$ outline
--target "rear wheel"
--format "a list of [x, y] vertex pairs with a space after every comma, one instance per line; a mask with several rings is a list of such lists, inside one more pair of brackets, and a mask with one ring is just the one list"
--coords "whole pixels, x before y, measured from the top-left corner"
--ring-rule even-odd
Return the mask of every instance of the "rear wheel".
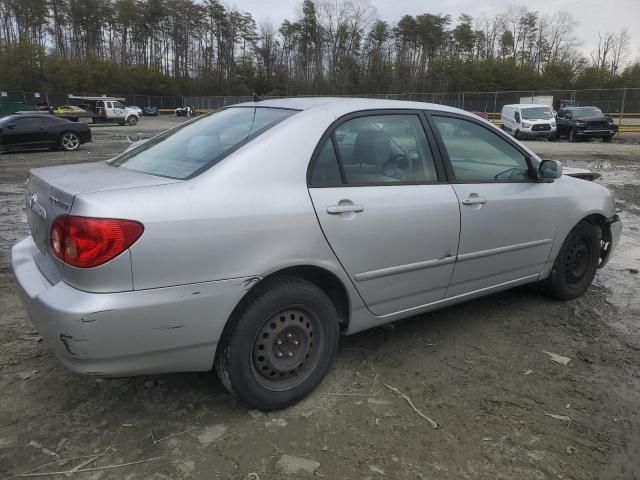
[[610, 143], [612, 140], [613, 136], [611, 135], [605, 137], [604, 138], [603, 136], [602, 141], [606, 143]]
[[550, 296], [563, 300], [571, 300], [583, 295], [589, 288], [595, 276], [599, 261], [602, 232], [599, 226], [590, 223], [586, 221], [581, 221], [571, 231], [565, 240], [555, 261], [550, 276], [540, 284], [543, 290]]
[[261, 410], [271, 410], [284, 408], [299, 401], [315, 389], [328, 371], [336, 354], [339, 336], [338, 314], [332, 301], [319, 287], [302, 279], [292, 277], [277, 279], [258, 285], [225, 330], [218, 349], [216, 368], [222, 382], [232, 394], [245, 403]]
[[66, 151], [74, 151], [78, 149], [80, 144], [80, 140], [77, 134], [73, 132], [65, 132], [60, 136], [59, 143], [60, 148]]
[[516, 130], [514, 136], [516, 139], [520, 139], [520, 131], [518, 130]]

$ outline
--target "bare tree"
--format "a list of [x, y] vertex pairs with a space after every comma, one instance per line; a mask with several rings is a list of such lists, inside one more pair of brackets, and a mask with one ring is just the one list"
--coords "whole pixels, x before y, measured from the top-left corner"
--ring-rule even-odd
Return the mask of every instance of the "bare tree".
[[600, 72], [604, 72], [608, 70], [609, 63], [609, 59], [613, 49], [615, 41], [615, 34], [611, 33], [604, 33], [606, 34], [598, 33], [598, 44], [596, 50], [591, 52], [591, 57], [594, 67]]
[[611, 51], [610, 76], [613, 77], [618, 74], [629, 52], [630, 48], [631, 38], [627, 28], [621, 30], [618, 35], [614, 36]]

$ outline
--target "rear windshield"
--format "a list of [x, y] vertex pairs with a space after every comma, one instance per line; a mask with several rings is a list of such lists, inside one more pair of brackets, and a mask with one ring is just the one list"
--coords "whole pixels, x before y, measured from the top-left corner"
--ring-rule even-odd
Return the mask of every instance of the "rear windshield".
[[577, 109], [572, 111], [572, 118], [577, 119], [581, 118], [598, 117], [602, 117], [603, 113], [600, 109], [594, 108], [589, 109]]
[[157, 136], [139, 146], [124, 153], [109, 162], [113, 166], [154, 175], [178, 179], [184, 179], [192, 177], [212, 166], [234, 150], [295, 113], [297, 111], [288, 109], [236, 107], [197, 118]]
[[550, 119], [554, 117], [553, 113], [549, 107], [533, 107], [529, 108], [525, 108], [521, 109], [523, 119], [527, 120], [531, 120]]

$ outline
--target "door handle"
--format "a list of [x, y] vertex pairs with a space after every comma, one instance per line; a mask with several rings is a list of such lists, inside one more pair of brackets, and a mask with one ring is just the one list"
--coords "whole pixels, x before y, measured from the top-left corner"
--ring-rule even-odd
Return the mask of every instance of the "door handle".
[[363, 205], [344, 204], [342, 205], [335, 205], [327, 207], [327, 213], [333, 215], [338, 215], [344, 213], [359, 213], [365, 210], [364, 209]]
[[486, 198], [474, 196], [471, 197], [467, 198], [466, 198], [462, 200], [462, 204], [468, 206], [473, 205], [477, 205], [486, 204], [487, 202]]

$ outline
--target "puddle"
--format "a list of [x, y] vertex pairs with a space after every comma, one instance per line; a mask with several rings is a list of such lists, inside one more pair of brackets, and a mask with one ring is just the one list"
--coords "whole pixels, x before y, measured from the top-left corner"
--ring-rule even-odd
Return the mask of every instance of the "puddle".
[[640, 284], [640, 246], [640, 216], [627, 212], [621, 212], [620, 216], [624, 226], [622, 237], [608, 265], [598, 272], [594, 283], [595, 287], [601, 287], [607, 302], [621, 310], [622, 314], [606, 316], [611, 326], [622, 333], [636, 337], [640, 336], [640, 324], [636, 320], [640, 311], [640, 297], [637, 292]]

